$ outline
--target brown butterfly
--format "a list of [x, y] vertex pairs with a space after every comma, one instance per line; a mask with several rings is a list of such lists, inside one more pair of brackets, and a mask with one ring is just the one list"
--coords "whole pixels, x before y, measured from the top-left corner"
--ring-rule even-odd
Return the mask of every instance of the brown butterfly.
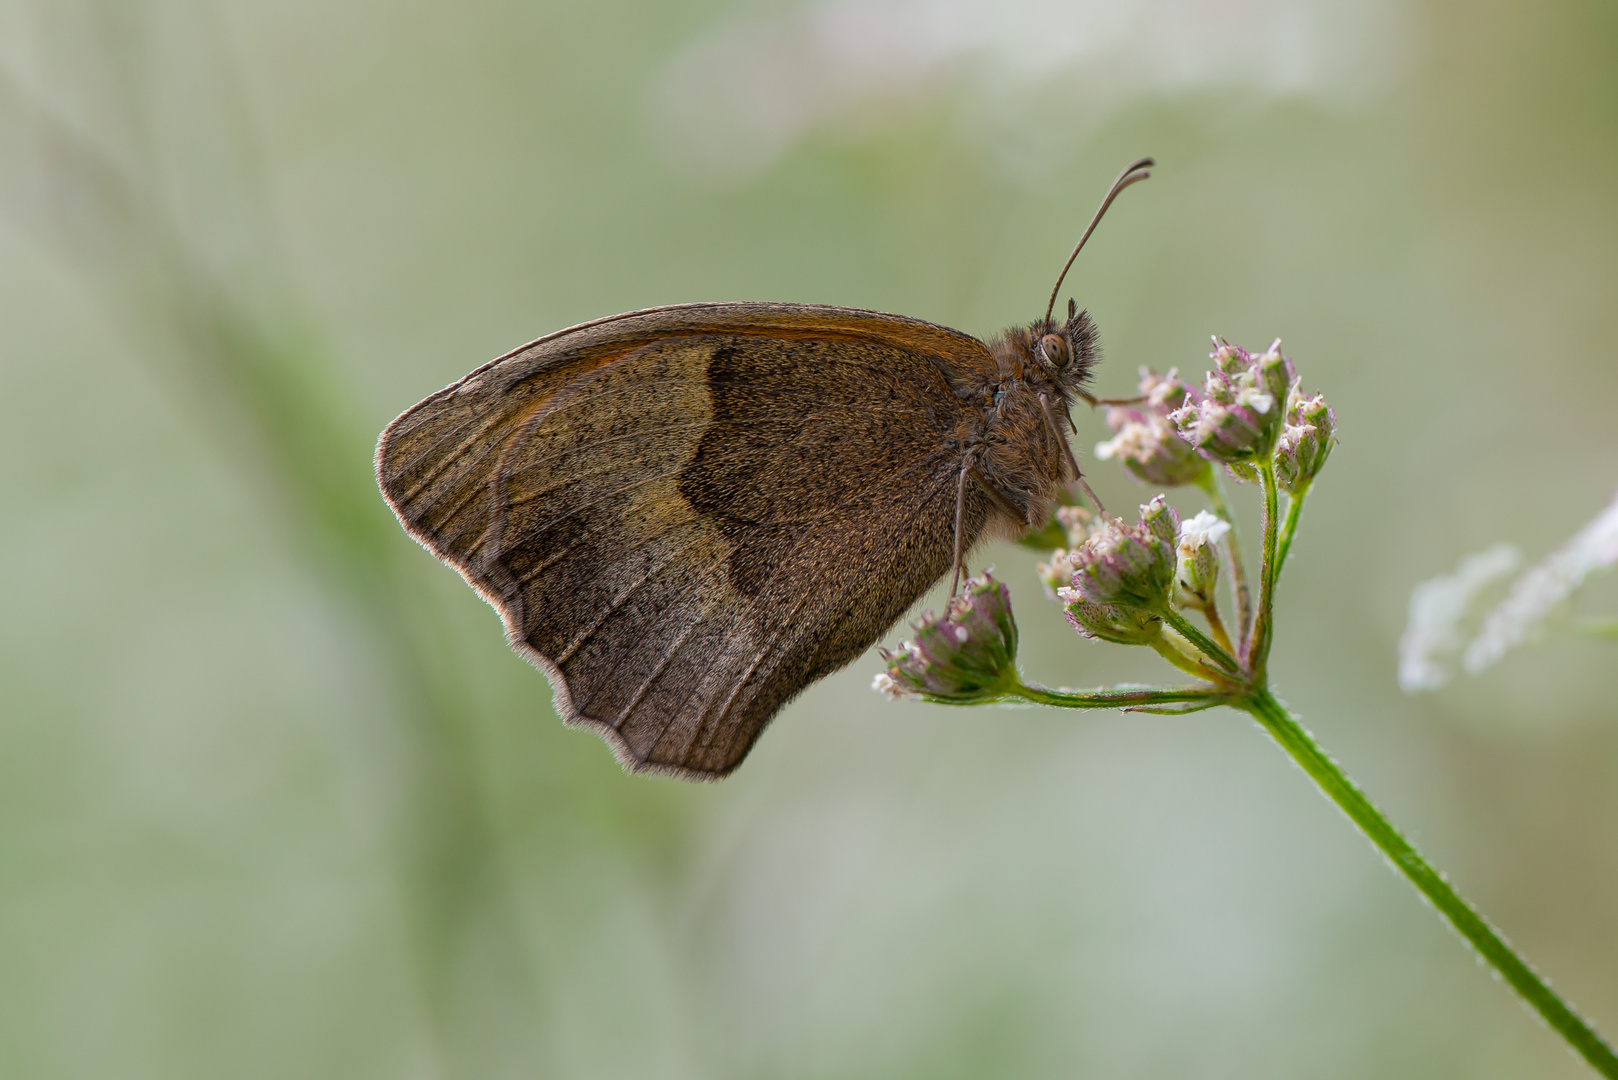
[[1096, 403], [1085, 387], [1098, 356], [1094, 324], [1070, 299], [1065, 323], [1050, 318], [1063, 277], [1117, 193], [1148, 175], [1149, 157], [1120, 173], [1060, 275], [1043, 319], [988, 344], [961, 332], [903, 316], [843, 307], [776, 303], [697, 303], [635, 311], [560, 330], [493, 361], [405, 412], [382, 432], [375, 461], [381, 490], [405, 528], [500, 611], [512, 646], [548, 674], [564, 721], [602, 734], [626, 768], [704, 780], [725, 776], [741, 762], [773, 715], [804, 687], [854, 660], [952, 567], [958, 582], [967, 552], [988, 536], [1017, 537], [1048, 523], [1065, 481], [1083, 482], [1061, 426], [1075, 397]]

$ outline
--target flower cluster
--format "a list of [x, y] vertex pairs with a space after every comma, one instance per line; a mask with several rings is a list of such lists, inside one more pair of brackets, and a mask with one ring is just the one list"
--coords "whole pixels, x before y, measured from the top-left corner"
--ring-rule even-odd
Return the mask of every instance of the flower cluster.
[[1215, 338], [1215, 351], [1209, 355], [1217, 367], [1207, 373], [1200, 400], [1189, 401], [1168, 415], [1181, 435], [1210, 460], [1238, 466], [1270, 455], [1280, 432], [1283, 408], [1296, 377], [1291, 361], [1280, 353], [1278, 338], [1264, 354], [1253, 354]]
[[1289, 493], [1296, 493], [1305, 489], [1324, 465], [1335, 443], [1335, 414], [1321, 395], [1303, 396], [1300, 383], [1294, 382], [1289, 392], [1283, 430], [1276, 444], [1275, 463], [1280, 487]]
[[1012, 615], [1009, 589], [986, 572], [981, 578], [968, 579], [961, 595], [950, 600], [943, 617], [927, 613], [915, 626], [915, 640], [902, 643], [896, 653], [881, 651], [888, 670], [876, 677], [872, 688], [894, 697], [912, 696], [952, 704], [967, 704], [997, 700], [1011, 692], [1019, 683], [1015, 663], [1019, 635]]
[[[1151, 646], [1183, 669], [1216, 681], [1261, 673], [1269, 641], [1270, 569], [1261, 576], [1257, 605], [1211, 465], [1222, 464], [1237, 479], [1263, 482], [1290, 497], [1287, 523], [1266, 522], [1265, 564], [1283, 565], [1296, 523], [1296, 508], [1335, 444], [1335, 417], [1323, 397], [1304, 395], [1293, 365], [1276, 340], [1264, 352], [1254, 353], [1214, 338], [1213, 365], [1199, 389], [1182, 382], [1175, 369], [1164, 375], [1142, 368], [1139, 398], [1108, 411], [1114, 438], [1097, 446], [1097, 457], [1119, 460], [1135, 477], [1167, 487], [1191, 484], [1204, 488], [1218, 513], [1203, 511], [1183, 523], [1161, 495], [1141, 508], [1141, 522], [1132, 526], [1110, 518], [1095, 526], [1071, 549], [1057, 549], [1040, 570], [1047, 587], [1055, 589], [1073, 626], [1081, 635], [1118, 643]], [[1237, 619], [1229, 634], [1216, 597], [1223, 556], [1228, 557]], [[1208, 632], [1186, 620], [1186, 613], [1200, 614]]]
[[[1296, 509], [1335, 443], [1335, 416], [1320, 395], [1306, 397], [1278, 340], [1257, 354], [1215, 339], [1214, 366], [1199, 389], [1182, 381], [1175, 369], [1164, 375], [1142, 368], [1139, 398], [1108, 410], [1115, 438], [1097, 447], [1098, 457], [1117, 460], [1139, 479], [1168, 486], [1194, 484], [1205, 490], [1217, 513], [1202, 511], [1184, 521], [1161, 493], [1142, 506], [1135, 524], [1075, 506], [1062, 507], [1037, 539], [1055, 548], [1038, 569], [1045, 587], [1063, 603], [1070, 624], [1084, 637], [1152, 648], [1182, 670], [1223, 689], [1263, 675], [1276, 566], [1283, 565], [1296, 522]], [[1030, 694], [1015, 672], [1016, 631], [1005, 586], [987, 576], [972, 580], [941, 616], [927, 615], [917, 624], [915, 638], [885, 657], [887, 669], [875, 682], [882, 692], [951, 703], [980, 702]], [[1260, 480], [1289, 496], [1287, 522], [1269, 518], [1256, 604], [1212, 464], [1221, 463], [1241, 479]], [[1228, 566], [1237, 618], [1228, 632], [1216, 598], [1221, 569]]]
[[1069, 586], [1058, 590], [1072, 625], [1083, 635], [1123, 644], [1146, 644], [1159, 634], [1158, 618], [1170, 602], [1175, 579], [1176, 563], [1175, 545], [1179, 532], [1178, 515], [1160, 494], [1141, 509], [1141, 521], [1133, 526], [1108, 517], [1070, 557], [1074, 568]]
[[1108, 409], [1107, 421], [1114, 433], [1113, 439], [1096, 445], [1096, 456], [1102, 460], [1118, 459], [1137, 479], [1165, 488], [1201, 482], [1210, 466], [1169, 419], [1170, 414], [1196, 399], [1196, 391], [1179, 380], [1176, 369], [1160, 376], [1149, 368], [1142, 368], [1138, 406], [1116, 406]]

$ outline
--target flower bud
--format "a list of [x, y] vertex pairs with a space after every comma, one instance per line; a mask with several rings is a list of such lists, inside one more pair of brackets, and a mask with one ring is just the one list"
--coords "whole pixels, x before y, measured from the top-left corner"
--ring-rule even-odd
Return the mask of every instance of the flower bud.
[[1209, 465], [1164, 415], [1117, 407], [1109, 409], [1107, 420], [1115, 433], [1114, 438], [1098, 444], [1094, 451], [1100, 460], [1119, 459], [1129, 472], [1146, 483], [1161, 487], [1176, 487], [1197, 482], [1208, 471]]
[[1141, 396], [1146, 399], [1146, 404], [1151, 411], [1165, 414], [1184, 405], [1195, 396], [1195, 391], [1178, 377], [1178, 369], [1172, 369], [1165, 375], [1159, 375], [1150, 368], [1141, 367], [1139, 387]]
[[1036, 563], [1036, 569], [1049, 597], [1057, 598], [1061, 590], [1070, 586], [1073, 574], [1077, 568], [1074, 549], [1057, 548], [1052, 551], [1050, 561]]
[[1231, 375], [1243, 370], [1251, 365], [1251, 354], [1237, 346], [1233, 346], [1214, 337], [1215, 350], [1210, 355], [1210, 359], [1214, 360], [1219, 374]]
[[1141, 523], [1149, 528], [1154, 535], [1169, 543], [1177, 543], [1181, 532], [1181, 523], [1177, 512], [1167, 502], [1165, 496], [1158, 494], [1147, 504], [1139, 506]]
[[1276, 338], [1264, 355], [1254, 358], [1260, 381], [1266, 391], [1276, 401], [1285, 401], [1297, 380], [1296, 373], [1291, 360], [1279, 353], [1280, 339]]
[[1188, 403], [1168, 415], [1183, 437], [1193, 444], [1207, 459], [1230, 464], [1262, 458], [1270, 454], [1280, 430], [1284, 402], [1294, 377], [1291, 361], [1279, 353], [1279, 339], [1265, 353], [1257, 356], [1216, 339], [1216, 351], [1210, 355], [1217, 367], [1206, 374], [1202, 400]]
[[1208, 396], [1198, 404], [1188, 405], [1170, 414], [1168, 419], [1176, 425], [1180, 434], [1208, 459], [1223, 462], [1241, 461], [1256, 456], [1267, 431], [1264, 414], [1273, 408], [1273, 403], [1264, 395], [1246, 394], [1241, 405], [1234, 404], [1235, 395], [1225, 383], [1215, 381], [1218, 377], [1210, 373], [1208, 379]]
[[1097, 446], [1096, 455], [1103, 460], [1117, 458], [1138, 479], [1159, 487], [1172, 487], [1198, 482], [1207, 472], [1208, 464], [1168, 420], [1169, 413], [1183, 406], [1194, 396], [1194, 392], [1178, 379], [1176, 370], [1163, 377], [1144, 367], [1141, 371], [1140, 390], [1144, 400], [1142, 408], [1112, 407], [1108, 409], [1107, 422], [1114, 432], [1114, 438]]
[[1080, 506], [1061, 506], [1055, 512], [1055, 517], [1067, 535], [1069, 546], [1075, 548], [1083, 544], [1089, 537], [1096, 526], [1097, 520], [1092, 512]]
[[1178, 521], [1172, 509], [1159, 499], [1143, 508], [1143, 522], [1130, 526], [1111, 518], [1103, 522], [1080, 548], [1071, 554], [1076, 567], [1072, 577], [1072, 588], [1078, 597], [1093, 603], [1156, 612], [1166, 608], [1174, 582], [1175, 558], [1171, 537], [1178, 534]]
[[1007, 587], [987, 574], [967, 581], [961, 595], [951, 599], [943, 617], [927, 613], [915, 626], [915, 640], [903, 643], [896, 653], [881, 651], [888, 671], [875, 677], [873, 688], [892, 697], [913, 696], [944, 703], [961, 704], [1001, 699], [1018, 683], [1015, 659], [1019, 640]]
[[1083, 636], [1124, 645], [1148, 645], [1161, 636], [1162, 624], [1158, 617], [1140, 610], [1093, 602], [1082, 597], [1075, 588], [1059, 589], [1070, 625]]
[[1068, 547], [1053, 549], [1049, 562], [1036, 563], [1036, 568], [1049, 597], [1057, 598], [1059, 590], [1071, 585], [1072, 576], [1077, 568], [1076, 552], [1099, 526], [1098, 519], [1088, 510], [1079, 506], [1061, 506], [1055, 512], [1056, 523], [1066, 538]]
[[1335, 443], [1335, 415], [1322, 396], [1304, 397], [1296, 385], [1289, 396], [1284, 428], [1277, 442], [1275, 462], [1280, 487], [1290, 493], [1307, 486], [1324, 465]]
[[1218, 575], [1217, 543], [1230, 528], [1230, 524], [1205, 510], [1182, 524], [1177, 546], [1177, 601], [1181, 606], [1206, 611], [1215, 606], [1215, 587]]
[[1056, 509], [1052, 520], [1042, 528], [1023, 537], [1017, 543], [1036, 550], [1045, 550], [1076, 547], [1086, 540], [1095, 516], [1082, 506], [1061, 506]]

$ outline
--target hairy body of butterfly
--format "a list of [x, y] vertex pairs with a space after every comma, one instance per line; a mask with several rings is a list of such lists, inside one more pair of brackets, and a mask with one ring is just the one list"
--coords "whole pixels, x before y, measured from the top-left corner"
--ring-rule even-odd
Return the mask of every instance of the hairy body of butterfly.
[[991, 535], [1019, 536], [1048, 522], [1064, 481], [1078, 476], [1059, 423], [1084, 389], [1097, 354], [1093, 325], [1083, 312], [1009, 331], [993, 344], [924, 321], [848, 308], [785, 304], [688, 304], [634, 312], [562, 330], [496, 360], [402, 414], [381, 436], [376, 461], [381, 490], [407, 530], [500, 610], [511, 645], [549, 674], [563, 719], [602, 733], [626, 767], [701, 779], [723, 776], [739, 764], [772, 716], [805, 686], [854, 660], [980, 541]]

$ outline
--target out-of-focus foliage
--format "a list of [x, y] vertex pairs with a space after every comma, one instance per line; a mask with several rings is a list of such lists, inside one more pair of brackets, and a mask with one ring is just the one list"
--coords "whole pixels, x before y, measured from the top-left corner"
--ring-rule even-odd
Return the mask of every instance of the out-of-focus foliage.
[[[734, 779], [703, 788], [623, 776], [595, 737], [562, 729], [542, 677], [505, 648], [496, 616], [393, 524], [369, 479], [373, 435], [400, 409], [526, 338], [619, 310], [696, 299], [791, 299], [897, 310], [982, 334], [1039, 315], [1052, 276], [1107, 180], [1139, 153], [1158, 156], [1157, 176], [1121, 199], [1069, 280], [1104, 332], [1103, 393], [1127, 393], [1140, 366], [1198, 368], [1209, 336], [1285, 341], [1337, 409], [1340, 441], [1290, 560], [1274, 669], [1284, 694], [1365, 786], [1603, 1031], [1618, 1032], [1618, 728], [1608, 640], [1574, 640], [1416, 700], [1398, 695], [1395, 651], [1410, 587], [1496, 539], [1534, 550], [1574, 531], [1618, 482], [1612, 307], [1618, 291], [1618, 18], [1604, 6], [1296, 3], [1076, 5], [868, 0], [739, 4], [166, 0], [0, 0], [0, 1011], [0, 1074], [36, 1077], [1580, 1076], [1582, 1068], [1523, 1012], [1244, 719], [1219, 711], [1182, 719], [944, 710], [871, 695], [872, 656], [789, 707]], [[1078, 685], [1154, 676], [1150, 660], [1076, 642], [1055, 603], [1042, 607], [1033, 551], [988, 552], [1017, 597], [1030, 676]], [[1152, 494], [1087, 454], [1097, 491], [1124, 508]], [[1099, 416], [1079, 419], [1086, 443], [1109, 436]]]

